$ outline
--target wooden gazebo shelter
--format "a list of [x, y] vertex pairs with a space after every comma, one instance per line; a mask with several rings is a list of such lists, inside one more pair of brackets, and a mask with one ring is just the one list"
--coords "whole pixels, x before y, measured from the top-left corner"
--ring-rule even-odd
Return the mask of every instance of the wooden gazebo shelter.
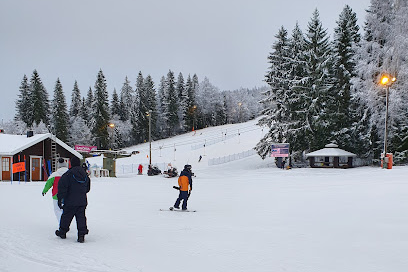
[[357, 155], [339, 148], [337, 144], [332, 143], [326, 145], [325, 148], [306, 154], [306, 158], [308, 158], [310, 163], [310, 167], [315, 168], [349, 168], [353, 167], [353, 158], [357, 156]]

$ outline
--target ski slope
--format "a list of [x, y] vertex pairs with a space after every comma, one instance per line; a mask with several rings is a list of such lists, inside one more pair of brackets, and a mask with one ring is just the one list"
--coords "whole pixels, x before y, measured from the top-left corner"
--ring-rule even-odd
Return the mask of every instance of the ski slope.
[[[395, 167], [391, 170], [369, 167], [349, 169], [302, 169], [278, 170], [270, 158], [263, 161], [257, 155], [216, 166], [208, 166], [209, 159], [241, 152], [252, 148], [265, 133], [251, 121], [246, 123], [205, 129], [152, 143], [152, 162], [159, 164], [173, 163], [180, 171], [185, 163], [191, 164], [195, 174], [193, 190], [188, 206], [196, 213], [160, 212], [173, 204], [179, 192], [171, 188], [177, 183], [177, 179], [118, 172], [118, 178], [93, 178], [87, 211], [89, 233], [84, 244], [76, 243], [76, 223], [73, 223], [65, 241], [53, 235], [58, 226], [54, 215], [50, 193], [40, 196], [45, 182], [20, 183], [0, 182], [0, 271], [15, 271], [52, 272], [59, 271], [82, 272], [153, 271], [157, 272], [196, 271], [276, 271], [317, 272], [408, 271], [406, 253], [408, 249], [408, 219], [406, 215], [408, 208], [408, 167]], [[149, 143], [127, 149], [141, 151], [137, 155], [117, 160], [117, 169], [132, 164], [148, 164]], [[213, 143], [203, 148], [191, 149], [204, 141]], [[91, 158], [90, 164], [102, 164], [101, 158]], [[240, 129], [240, 135], [230, 137]], [[204, 158], [198, 163], [200, 154]]]

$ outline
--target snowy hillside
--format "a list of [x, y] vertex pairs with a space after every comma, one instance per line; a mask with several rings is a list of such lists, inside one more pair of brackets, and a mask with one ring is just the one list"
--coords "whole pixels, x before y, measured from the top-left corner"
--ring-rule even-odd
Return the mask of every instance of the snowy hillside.
[[[87, 211], [89, 233], [84, 244], [76, 243], [76, 224], [72, 224], [65, 241], [53, 235], [58, 226], [54, 215], [50, 193], [41, 197], [44, 183], [0, 183], [0, 271], [26, 271], [41, 272], [68, 271], [102, 272], [133, 271], [153, 272], [200, 271], [251, 271], [342, 272], [383, 271], [402, 272], [408, 270], [408, 262], [404, 254], [408, 249], [408, 220], [405, 215], [408, 208], [408, 167], [396, 167], [391, 170], [369, 167], [349, 169], [302, 169], [282, 170], [275, 167], [271, 158], [263, 161], [256, 155], [215, 166], [207, 165], [210, 159], [250, 150], [265, 133], [252, 122], [205, 129], [153, 143], [152, 163], [166, 165], [170, 162], [181, 170], [184, 164], [190, 163], [196, 175], [188, 208], [198, 210], [194, 213], [159, 211], [173, 205], [178, 193], [171, 187], [177, 183], [177, 179], [133, 174], [128, 171], [133, 163], [135, 172], [139, 163], [148, 164], [148, 143], [128, 149], [141, 151], [131, 157], [117, 160], [118, 178], [93, 178]], [[101, 158], [91, 158], [90, 164], [102, 164]], [[196, 146], [206, 143], [205, 150]], [[200, 154], [204, 158], [198, 163]]]

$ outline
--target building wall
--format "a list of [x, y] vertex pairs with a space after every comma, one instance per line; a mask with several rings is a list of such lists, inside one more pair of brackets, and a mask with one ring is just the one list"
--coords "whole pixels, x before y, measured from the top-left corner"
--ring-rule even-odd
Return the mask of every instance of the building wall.
[[[13, 163], [24, 161], [24, 155], [26, 159], [26, 172], [14, 173], [13, 176], [13, 181], [25, 181], [25, 180], [29, 181], [30, 177], [30, 156], [42, 156], [41, 165], [45, 164], [43, 163], [45, 158], [47, 172], [49, 172], [48, 166], [47, 162], [51, 160], [51, 139], [48, 138], [43, 141], [36, 144], [28, 148], [13, 156]], [[70, 159], [74, 155], [64, 148], [57, 144], [57, 156]], [[48, 175], [41, 170], [41, 180], [44, 180]]]

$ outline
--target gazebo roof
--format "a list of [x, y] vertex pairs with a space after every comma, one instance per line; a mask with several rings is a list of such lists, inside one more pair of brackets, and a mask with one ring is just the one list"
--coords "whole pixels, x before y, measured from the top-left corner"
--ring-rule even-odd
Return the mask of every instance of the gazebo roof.
[[306, 157], [356, 157], [357, 155], [353, 153], [349, 152], [339, 148], [338, 147], [336, 144], [331, 143], [326, 145], [325, 148], [306, 154]]

